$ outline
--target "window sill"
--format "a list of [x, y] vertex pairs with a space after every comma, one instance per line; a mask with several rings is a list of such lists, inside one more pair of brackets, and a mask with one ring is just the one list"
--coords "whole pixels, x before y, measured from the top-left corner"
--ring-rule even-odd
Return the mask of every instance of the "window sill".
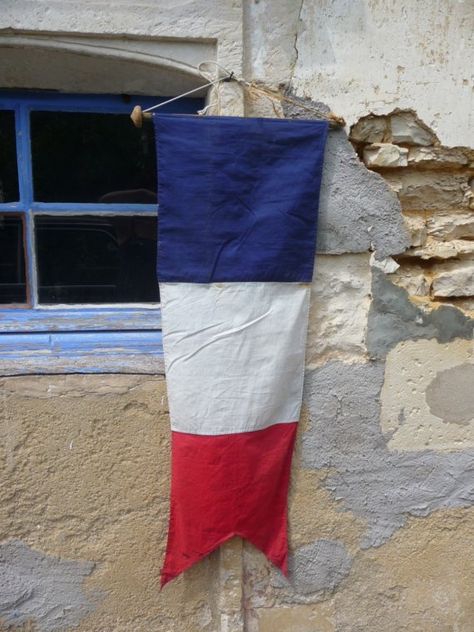
[[0, 336], [0, 376], [38, 374], [95, 373], [164, 374], [164, 367], [161, 331], [110, 331], [74, 333], [70, 332], [46, 333], [7, 333]]
[[43, 307], [32, 309], [16, 307], [12, 308], [0, 309], [0, 333], [47, 332], [109, 331], [152, 330], [161, 329], [161, 309], [157, 306], [137, 307], [90, 306], [66, 306], [62, 307]]

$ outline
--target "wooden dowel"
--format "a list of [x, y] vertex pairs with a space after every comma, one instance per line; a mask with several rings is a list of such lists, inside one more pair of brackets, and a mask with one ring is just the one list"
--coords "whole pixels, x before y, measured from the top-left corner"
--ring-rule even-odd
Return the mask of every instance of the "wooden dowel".
[[[138, 105], [133, 108], [130, 117], [133, 123], [136, 128], [142, 128], [144, 121], [152, 119], [152, 114], [148, 112], [143, 112], [142, 107]], [[330, 111], [329, 113], [322, 116], [321, 118], [328, 120], [330, 128], [340, 128], [345, 126], [345, 122], [343, 118], [337, 115]], [[291, 102], [296, 105], [300, 105], [304, 109], [311, 110], [308, 107], [292, 100]], [[290, 99], [284, 99], [288, 101]]]
[[145, 120], [151, 120], [152, 116], [150, 113], [144, 112], [141, 107], [138, 105], [133, 108], [130, 117], [135, 127], [140, 128], [142, 127]]

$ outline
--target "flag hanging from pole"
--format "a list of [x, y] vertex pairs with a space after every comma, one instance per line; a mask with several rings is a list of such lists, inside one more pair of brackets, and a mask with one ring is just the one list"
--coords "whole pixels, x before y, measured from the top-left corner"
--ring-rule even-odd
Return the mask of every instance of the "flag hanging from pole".
[[287, 574], [287, 497], [292, 454], [301, 404], [310, 291], [315, 253], [318, 201], [328, 124], [324, 121], [154, 115], [159, 177], [158, 275], [160, 286], [165, 366], [172, 432], [172, 475], [168, 542], [161, 578], [162, 586], [235, 535], [246, 538]]

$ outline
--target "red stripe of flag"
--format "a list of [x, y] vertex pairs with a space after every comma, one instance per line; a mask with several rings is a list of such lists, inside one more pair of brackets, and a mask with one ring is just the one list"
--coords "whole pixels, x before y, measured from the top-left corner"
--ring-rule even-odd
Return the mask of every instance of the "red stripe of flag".
[[161, 576], [161, 587], [217, 548], [221, 544], [234, 536], [245, 538], [257, 547], [286, 575], [288, 554], [287, 531], [287, 496], [292, 456], [297, 427], [297, 422], [276, 424], [262, 430], [235, 434], [211, 436], [172, 432], [172, 474], [170, 516], [167, 549]]

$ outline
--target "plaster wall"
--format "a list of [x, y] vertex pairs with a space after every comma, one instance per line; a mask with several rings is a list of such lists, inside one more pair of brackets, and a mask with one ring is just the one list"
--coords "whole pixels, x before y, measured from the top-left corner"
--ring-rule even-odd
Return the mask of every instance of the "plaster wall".
[[[300, 106], [246, 93], [231, 83], [209, 97], [221, 114], [300, 117], [314, 116], [308, 108], [331, 109], [346, 118], [352, 129], [330, 131], [324, 171], [307, 353], [304, 404], [294, 462], [289, 509], [291, 556], [289, 581], [283, 579], [253, 547], [236, 539], [158, 592], [158, 576], [166, 533], [169, 475], [169, 428], [164, 375], [12, 375], [0, 381], [0, 456], [4, 474], [0, 502], [0, 631], [152, 632], [396, 632], [471, 632], [474, 615], [474, 499], [473, 356], [474, 350], [472, 220], [472, 77], [466, 75], [474, 54], [466, 44], [474, 23], [471, 3], [286, 0], [124, 2], [3, 0], [0, 25], [0, 82], [3, 86], [88, 90], [147, 91], [148, 70], [165, 91], [200, 83], [192, 67], [208, 54], [238, 74], [274, 87], [281, 83], [301, 100]], [[34, 65], [36, 52], [55, 72]]]
[[397, 108], [415, 108], [422, 119], [435, 130], [442, 142], [449, 145], [474, 145], [472, 118], [474, 110], [474, 87], [472, 71], [474, 64], [474, 50], [471, 44], [474, 15], [474, 4], [469, 0], [440, 2], [429, 0], [411, 0], [404, 2], [389, 0], [279, 0], [275, 1], [248, 2], [248, 36], [253, 53], [251, 71], [254, 78], [277, 84], [283, 81], [290, 82], [298, 95], [325, 102], [345, 117], [349, 125], [369, 112], [385, 114]]

